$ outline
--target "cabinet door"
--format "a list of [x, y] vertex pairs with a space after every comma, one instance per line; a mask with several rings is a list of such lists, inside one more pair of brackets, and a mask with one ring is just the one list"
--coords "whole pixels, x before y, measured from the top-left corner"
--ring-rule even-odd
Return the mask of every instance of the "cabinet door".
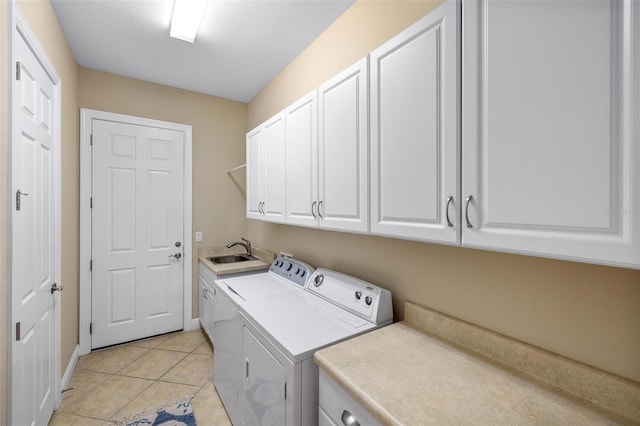
[[269, 120], [262, 126], [263, 141], [263, 157], [264, 171], [263, 175], [264, 181], [264, 193], [262, 210], [264, 219], [276, 222], [285, 222], [285, 198], [286, 193], [285, 180], [285, 120], [284, 111]]
[[274, 356], [263, 346], [245, 326], [243, 330], [242, 376], [243, 380], [240, 401], [240, 413], [242, 425], [282, 426], [286, 424], [285, 384], [286, 380], [284, 368]]
[[640, 266], [640, 173], [639, 127], [640, 119], [639, 86], [640, 8], [636, 2], [612, 0], [586, 1], [483, 1], [465, 2], [463, 10], [463, 196], [470, 201], [462, 207], [464, 245], [624, 266]]
[[206, 331], [208, 336], [211, 343], [214, 344], [215, 335], [214, 331], [215, 315], [215, 305], [216, 291], [214, 287], [208, 284], [206, 286], [207, 291], [206, 294]]
[[315, 90], [286, 109], [286, 180], [287, 192], [286, 203], [287, 213], [286, 222], [292, 224], [312, 226], [317, 226], [316, 208], [317, 204], [317, 93]]
[[208, 311], [207, 308], [206, 291], [207, 287], [206, 282], [200, 275], [199, 277], [199, 319], [202, 329], [209, 334], [207, 331], [208, 323], [208, 319], [207, 315]]
[[456, 211], [459, 204], [459, 25], [460, 3], [450, 0], [370, 54], [371, 80], [371, 142], [371, 232], [375, 234], [427, 241], [459, 243], [459, 217]]
[[318, 88], [319, 104], [319, 188], [318, 213], [320, 217], [319, 226], [323, 228], [359, 232], [368, 232], [368, 153], [367, 116], [368, 82], [367, 72], [368, 60], [364, 58]]
[[246, 138], [246, 171], [247, 175], [246, 180], [246, 184], [247, 218], [262, 219], [262, 166], [262, 153], [261, 136], [260, 127], [248, 132]]

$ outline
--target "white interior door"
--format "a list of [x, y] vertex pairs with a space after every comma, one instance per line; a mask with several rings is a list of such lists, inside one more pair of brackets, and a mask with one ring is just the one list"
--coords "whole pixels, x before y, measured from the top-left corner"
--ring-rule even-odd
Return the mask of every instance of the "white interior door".
[[183, 225], [184, 133], [170, 129], [94, 119], [92, 127], [92, 349], [182, 329], [183, 325]]
[[56, 383], [56, 351], [55, 336], [56, 298], [51, 290], [56, 276], [56, 177], [56, 133], [59, 129], [58, 93], [53, 82], [19, 31], [14, 31], [14, 53], [16, 72], [13, 85], [11, 164], [12, 175], [11, 280], [12, 319], [15, 328], [12, 348], [11, 425], [44, 425], [48, 423], [54, 408]]

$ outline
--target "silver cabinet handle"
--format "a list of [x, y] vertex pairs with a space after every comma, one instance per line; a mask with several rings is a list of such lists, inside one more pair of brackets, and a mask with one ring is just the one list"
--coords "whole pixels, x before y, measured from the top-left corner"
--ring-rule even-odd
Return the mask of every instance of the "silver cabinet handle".
[[318, 216], [322, 219], [324, 218], [321, 212], [321, 207], [323, 203], [323, 200], [320, 200], [318, 203], [318, 209], [317, 207]]
[[207, 293], [208, 292], [207, 288], [204, 288], [202, 294], [203, 294], [203, 298], [206, 300], [208, 300]]
[[180, 259], [182, 257], [182, 253], [176, 253], [172, 255], [169, 255], [169, 257], [172, 257], [176, 259]]
[[317, 218], [317, 215], [316, 215], [314, 210], [317, 203], [318, 202], [314, 201], [312, 203], [311, 210], [312, 216], [315, 218]]
[[20, 211], [21, 209], [21, 197], [24, 196], [28, 196], [28, 194], [26, 193], [21, 192], [21, 190], [17, 190], [16, 195], [16, 211]]
[[445, 206], [446, 219], [448, 227], [452, 227], [454, 226], [449, 217], [449, 208], [450, 204], [453, 200], [453, 196], [449, 196], [446, 200], [446, 208]]
[[62, 286], [58, 286], [57, 283], [54, 282], [51, 286], [51, 294], [52, 294], [57, 291], [61, 291], [65, 288]]
[[344, 425], [347, 426], [360, 426], [359, 422], [354, 415], [347, 410], [344, 410], [342, 414], [341, 419]]
[[465, 212], [465, 216], [466, 224], [467, 228], [473, 228], [473, 226], [470, 221], [469, 218], [469, 207], [470, 203], [473, 199], [473, 197], [474, 196], [470, 195], [466, 198]]

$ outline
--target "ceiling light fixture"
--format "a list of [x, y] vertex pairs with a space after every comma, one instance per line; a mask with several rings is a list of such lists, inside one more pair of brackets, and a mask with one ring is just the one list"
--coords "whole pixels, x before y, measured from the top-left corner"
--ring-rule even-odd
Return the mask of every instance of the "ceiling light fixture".
[[207, 0], [175, 0], [171, 21], [170, 36], [176, 38], [193, 43], [197, 34], [207, 4]]

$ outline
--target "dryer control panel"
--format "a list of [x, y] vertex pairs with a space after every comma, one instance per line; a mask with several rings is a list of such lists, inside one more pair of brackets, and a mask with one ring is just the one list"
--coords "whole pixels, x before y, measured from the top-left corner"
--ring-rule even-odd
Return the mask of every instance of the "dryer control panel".
[[383, 324], [393, 322], [393, 312], [391, 295], [389, 291], [375, 285], [351, 276], [334, 271], [319, 268], [312, 275], [307, 285], [307, 291], [351, 312], [368, 321], [377, 324]]
[[289, 258], [281, 257], [277, 257], [272, 263], [269, 270], [274, 273], [286, 279], [303, 288], [304, 288], [307, 281], [314, 271], [314, 269], [309, 265], [303, 262]]

